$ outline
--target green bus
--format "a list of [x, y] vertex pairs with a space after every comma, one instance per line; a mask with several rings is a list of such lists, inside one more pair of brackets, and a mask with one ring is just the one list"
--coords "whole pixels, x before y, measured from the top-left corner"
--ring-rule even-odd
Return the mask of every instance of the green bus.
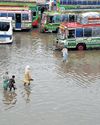
[[100, 17], [96, 17], [96, 18], [89, 17], [88, 20], [89, 20], [88, 23], [84, 24], [82, 24], [78, 22], [71, 22], [63, 23], [59, 26], [59, 30], [57, 36], [56, 46], [58, 49], [62, 49], [65, 46], [70, 49], [85, 50], [91, 48], [100, 48]]
[[77, 20], [77, 16], [75, 12], [72, 11], [68, 12], [61, 12], [51, 11], [47, 11], [43, 13], [40, 25], [40, 32], [57, 32], [60, 24], [62, 22], [75, 22]]

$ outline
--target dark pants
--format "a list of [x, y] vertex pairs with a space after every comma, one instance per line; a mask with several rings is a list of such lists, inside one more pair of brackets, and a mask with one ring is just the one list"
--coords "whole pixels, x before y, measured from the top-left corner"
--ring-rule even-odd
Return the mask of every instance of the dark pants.
[[13, 88], [14, 91], [16, 89], [14, 85], [15, 84], [10, 84], [9, 87], [11, 92], [12, 88]]

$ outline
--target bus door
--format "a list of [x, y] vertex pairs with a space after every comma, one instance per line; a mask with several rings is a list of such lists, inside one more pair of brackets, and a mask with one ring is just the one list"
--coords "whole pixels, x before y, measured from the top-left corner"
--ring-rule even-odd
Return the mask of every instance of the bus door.
[[21, 14], [20, 13], [16, 13], [15, 16], [15, 29], [17, 30], [21, 30]]

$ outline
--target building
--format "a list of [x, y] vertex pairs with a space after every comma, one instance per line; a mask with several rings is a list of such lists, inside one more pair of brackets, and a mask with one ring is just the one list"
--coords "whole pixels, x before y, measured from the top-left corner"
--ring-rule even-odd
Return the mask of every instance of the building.
[[60, 4], [65, 5], [100, 5], [100, 0], [59, 0]]

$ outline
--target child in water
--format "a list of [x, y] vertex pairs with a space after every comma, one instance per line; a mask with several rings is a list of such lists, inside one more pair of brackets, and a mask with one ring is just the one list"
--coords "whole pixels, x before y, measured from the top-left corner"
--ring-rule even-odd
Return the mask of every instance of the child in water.
[[24, 80], [24, 87], [26, 85], [30, 85], [30, 81], [33, 81], [32, 76], [31, 78], [30, 67], [28, 64], [25, 68], [24, 78], [23, 82]]
[[12, 87], [14, 91], [16, 89], [15, 84], [15, 76], [13, 75], [11, 79], [9, 81], [9, 87], [10, 91], [12, 91]]

